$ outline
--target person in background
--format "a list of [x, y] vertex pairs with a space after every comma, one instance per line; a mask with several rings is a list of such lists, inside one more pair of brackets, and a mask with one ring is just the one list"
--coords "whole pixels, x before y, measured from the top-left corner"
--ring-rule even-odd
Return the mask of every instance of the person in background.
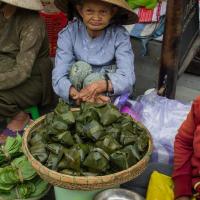
[[174, 189], [176, 200], [190, 200], [192, 196], [195, 196], [197, 200], [200, 199], [200, 142], [200, 96], [194, 100], [191, 109], [186, 119], [181, 126], [175, 139], [174, 150], [174, 168], [172, 177], [175, 185]]
[[[134, 24], [137, 20], [137, 16], [128, 5], [125, 0], [121, 0], [117, 1], [113, 0], [77, 0], [75, 1], [66, 1], [66, 5], [71, 2], [70, 6], [74, 6], [76, 10], [76, 18], [68, 24], [68, 26], [61, 31], [58, 38], [56, 55], [55, 60], [55, 67], [53, 70], [53, 86], [55, 93], [67, 102], [72, 100], [78, 104], [81, 102], [95, 102], [100, 103], [109, 102], [110, 100], [107, 94], [113, 96], [117, 96], [126, 93], [131, 94], [135, 82], [134, 63], [134, 56], [132, 50], [129, 34], [121, 24]], [[62, 9], [63, 0], [56, 0], [55, 4], [58, 8]]]
[[0, 143], [3, 143], [7, 136], [15, 136], [17, 133], [22, 134], [25, 126], [30, 122], [29, 114], [24, 111], [31, 106], [39, 105], [50, 105], [53, 93], [51, 80], [52, 64], [49, 55], [49, 45], [44, 23], [40, 17], [38, 11], [42, 9], [42, 6], [40, 0], [1, 0], [0, 3], [0, 123], [4, 120], [9, 118], [10, 120], [7, 124], [6, 128], [0, 133]]

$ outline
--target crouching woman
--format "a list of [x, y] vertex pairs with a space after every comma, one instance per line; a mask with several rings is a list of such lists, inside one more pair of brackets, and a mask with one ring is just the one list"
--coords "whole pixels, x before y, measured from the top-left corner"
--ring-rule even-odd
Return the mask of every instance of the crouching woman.
[[0, 3], [0, 124], [3, 119], [10, 119], [5, 129], [0, 134], [0, 142], [2, 143], [8, 135], [11, 136], [15, 136], [17, 132], [22, 133], [25, 126], [29, 123], [30, 119], [29, 115], [24, 111], [31, 106], [40, 104], [42, 105], [46, 105], [50, 103], [52, 95], [51, 82], [52, 63], [48, 56], [48, 41], [45, 29], [45, 25], [39, 15], [38, 11], [42, 9], [42, 6], [39, 0], [1, 0]]

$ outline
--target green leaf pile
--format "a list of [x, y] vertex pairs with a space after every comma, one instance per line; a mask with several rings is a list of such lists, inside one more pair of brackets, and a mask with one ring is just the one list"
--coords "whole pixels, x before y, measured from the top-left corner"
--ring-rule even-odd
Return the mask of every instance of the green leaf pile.
[[8, 200], [21, 199], [25, 199], [33, 197], [36, 197], [46, 191], [48, 187], [48, 183], [44, 182], [36, 173], [27, 159], [23, 154], [21, 150], [22, 140], [21, 136], [18, 134], [16, 138], [10, 137], [7, 138], [5, 145], [1, 145], [0, 148], [1, 149], [0, 154], [0, 199]]

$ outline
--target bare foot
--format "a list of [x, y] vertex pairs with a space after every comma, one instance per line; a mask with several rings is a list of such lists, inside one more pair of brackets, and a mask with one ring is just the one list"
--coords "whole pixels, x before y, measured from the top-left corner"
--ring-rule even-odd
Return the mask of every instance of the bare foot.
[[21, 111], [21, 112], [16, 115], [16, 116], [11, 119], [11, 121], [7, 124], [7, 128], [9, 128], [11, 130], [15, 131], [19, 130], [23, 130], [24, 128], [27, 124], [28, 122], [29, 124], [30, 119], [29, 115], [26, 113]]

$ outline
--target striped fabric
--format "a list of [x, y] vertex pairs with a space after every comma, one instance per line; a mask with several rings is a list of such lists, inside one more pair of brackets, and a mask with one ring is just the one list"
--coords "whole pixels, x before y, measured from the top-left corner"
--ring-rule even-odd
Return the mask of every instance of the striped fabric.
[[147, 9], [143, 7], [139, 8], [135, 10], [139, 17], [139, 23], [146, 23], [155, 22], [159, 21], [160, 17], [160, 16], [165, 15], [166, 11], [166, 3], [167, 5], [166, 1], [165, 1], [158, 3], [156, 7], [153, 9]]

